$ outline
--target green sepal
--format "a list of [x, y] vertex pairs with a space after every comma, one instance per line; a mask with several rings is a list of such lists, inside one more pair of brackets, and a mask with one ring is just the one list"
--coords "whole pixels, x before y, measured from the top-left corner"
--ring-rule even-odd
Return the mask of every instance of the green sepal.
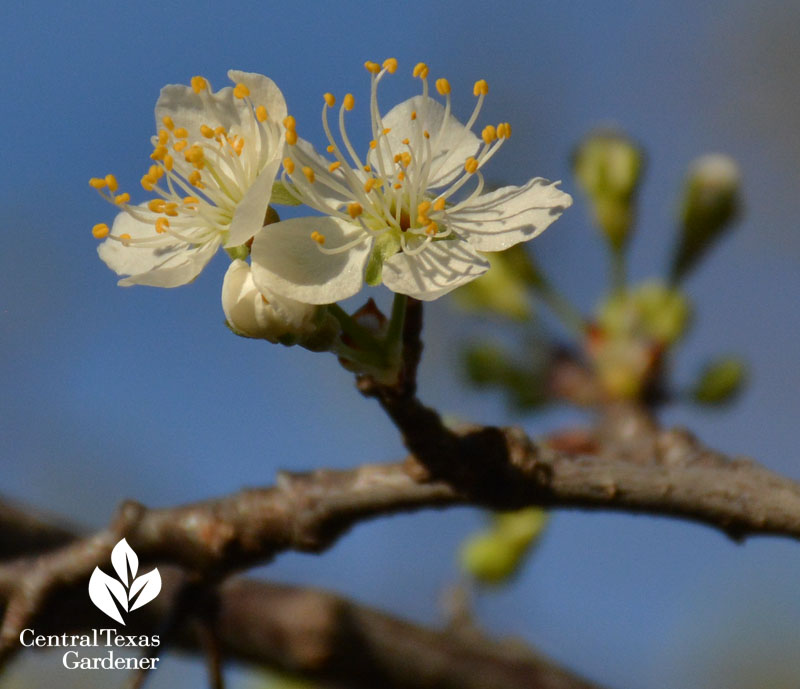
[[226, 253], [227, 253], [232, 261], [237, 259], [246, 260], [250, 253], [250, 250], [248, 246], [243, 244], [238, 246], [225, 248]]
[[279, 181], [275, 181], [273, 184], [270, 201], [271, 204], [294, 206], [300, 205], [302, 203], [295, 196], [290, 193], [283, 182]]
[[373, 286], [380, 285], [382, 278], [382, 269], [384, 261], [391, 257], [399, 251], [401, 247], [400, 240], [393, 232], [386, 232], [375, 240], [371, 254], [367, 264], [365, 275], [365, 281], [368, 285]]

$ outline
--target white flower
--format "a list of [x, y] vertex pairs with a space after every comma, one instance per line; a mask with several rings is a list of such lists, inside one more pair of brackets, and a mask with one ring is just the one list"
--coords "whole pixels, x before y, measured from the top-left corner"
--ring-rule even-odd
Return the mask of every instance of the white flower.
[[[370, 112], [373, 139], [365, 159], [359, 157], [345, 131], [345, 114], [355, 106], [352, 94], [345, 95], [337, 117], [341, 143], [335, 139], [328, 123], [328, 110], [336, 104], [333, 94], [325, 94], [322, 121], [333, 162], [317, 154], [305, 141], [298, 139], [292, 116], [285, 120], [288, 157], [284, 161], [283, 181], [290, 194], [326, 216], [295, 219], [270, 225], [257, 234], [252, 247], [254, 282], [305, 302], [322, 304], [338, 301], [359, 292], [365, 275], [369, 284], [383, 283], [393, 291], [424, 300], [432, 300], [485, 273], [490, 264], [479, 252], [500, 251], [538, 235], [571, 204], [571, 197], [543, 178], [534, 178], [522, 187], [509, 186], [484, 194], [481, 168], [512, 133], [508, 123], [483, 128], [480, 139], [471, 131], [489, 88], [485, 81], [478, 81], [473, 89], [478, 102], [466, 126], [451, 116], [450, 86], [446, 79], [436, 80], [436, 90], [445, 97], [445, 106], [429, 96], [426, 65], [419, 63], [413, 73], [422, 80], [423, 94], [401, 103], [382, 116], [377, 103], [377, 86], [386, 73], [396, 71], [397, 61], [389, 58], [382, 66], [368, 61], [365, 66], [371, 74]], [[472, 191], [456, 196], [468, 183]]]
[[162, 89], [155, 111], [158, 133], [153, 139], [152, 165], [141, 181], [143, 188], [156, 196], [148, 202], [132, 206], [129, 193], [118, 194], [118, 182], [113, 175], [90, 180], [90, 184], [109, 200], [122, 208], [111, 229], [101, 223], [92, 228], [95, 237], [106, 240], [97, 249], [102, 260], [116, 273], [129, 276], [118, 282], [123, 286], [143, 284], [170, 288], [193, 281], [220, 246], [235, 247], [248, 241], [263, 225], [284, 146], [282, 121], [286, 116], [286, 104], [278, 87], [266, 76], [230, 70], [228, 76], [236, 85], [213, 93], [204, 77], [194, 77], [189, 85], [168, 85]]
[[250, 267], [245, 261], [238, 259], [231, 263], [224, 278], [222, 290], [222, 306], [228, 323], [237, 334], [252, 338], [265, 339], [273, 343], [293, 341], [309, 336], [317, 330], [318, 325], [315, 317], [320, 307], [306, 304], [270, 293], [264, 294], [254, 285]]

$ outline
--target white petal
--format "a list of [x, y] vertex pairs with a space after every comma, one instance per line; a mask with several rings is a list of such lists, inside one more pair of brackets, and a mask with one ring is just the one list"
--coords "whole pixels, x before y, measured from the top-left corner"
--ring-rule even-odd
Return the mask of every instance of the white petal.
[[238, 246], [248, 241], [264, 224], [267, 209], [271, 196], [272, 189], [281, 161], [277, 159], [265, 166], [236, 207], [225, 246]]
[[552, 183], [542, 178], [534, 178], [522, 187], [509, 186], [475, 198], [468, 205], [448, 214], [448, 225], [461, 236], [465, 238], [478, 250], [492, 252], [504, 250], [520, 242], [535, 238], [560, 216], [562, 212], [572, 204], [571, 196], [557, 188], [558, 182]]
[[117, 236], [126, 233], [133, 239], [148, 237], [158, 241], [159, 236], [162, 240], [158, 246], [143, 247], [135, 244], [125, 245], [119, 241], [107, 238], [97, 249], [100, 258], [117, 274], [131, 276], [120, 281], [121, 287], [136, 284], [166, 287], [178, 286], [192, 281], [209, 261], [219, 246], [219, 241], [213, 240], [203, 245], [192, 245], [172, 239], [167, 235], [156, 235], [153, 224], [142, 222], [123, 212], [118, 214], [112, 226], [112, 234]]
[[431, 243], [417, 255], [399, 253], [387, 260], [383, 267], [383, 283], [393, 291], [426, 301], [437, 299], [454, 289], [478, 277], [489, 269], [489, 262], [465, 242], [458, 240], [443, 240]]
[[[415, 139], [421, 139], [421, 130], [427, 130], [430, 134], [429, 144], [433, 145], [444, 121], [444, 126], [436, 150], [432, 151], [433, 159], [431, 167], [432, 174], [426, 186], [430, 188], [440, 187], [453, 181], [463, 172], [465, 160], [476, 154], [480, 146], [480, 140], [451, 114], [445, 122], [444, 118], [445, 108], [437, 101], [420, 95], [407, 100], [392, 108], [383, 118], [384, 127], [392, 129], [385, 137], [391, 146], [392, 156], [410, 149], [401, 140], [408, 138], [412, 145]], [[368, 155], [368, 162], [376, 168], [376, 156], [374, 150]], [[415, 166], [413, 162], [408, 175], [412, 175]], [[411, 113], [416, 111], [416, 119], [412, 120]], [[422, 152], [414, 152], [418, 157]]]
[[[329, 304], [354, 295], [361, 289], [364, 269], [372, 243], [371, 237], [359, 226], [332, 217], [307, 217], [284, 221], [266, 226], [255, 237], [251, 252], [253, 277], [257, 286], [264, 291], [270, 291], [309, 304]], [[341, 253], [325, 254], [310, 236], [314, 230], [326, 237], [325, 249], [334, 249], [349, 243], [363, 235], [364, 241]]]
[[227, 320], [236, 331], [249, 337], [266, 339], [276, 343], [280, 337], [289, 334], [301, 334], [313, 330], [313, 318], [317, 307], [302, 303], [270, 293], [263, 295], [254, 283], [250, 266], [244, 261], [237, 259], [231, 263], [224, 278], [222, 292], [222, 305]]
[[287, 115], [287, 108], [283, 94], [274, 82], [269, 78], [261, 74], [232, 70], [228, 70], [228, 77], [235, 83], [243, 83], [250, 90], [249, 99], [257, 108], [261, 104], [267, 109], [268, 119], [280, 125]]

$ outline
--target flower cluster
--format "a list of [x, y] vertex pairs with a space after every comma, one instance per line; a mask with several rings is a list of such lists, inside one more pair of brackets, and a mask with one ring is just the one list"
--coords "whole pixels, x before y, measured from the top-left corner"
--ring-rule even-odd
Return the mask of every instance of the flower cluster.
[[[268, 77], [237, 71], [228, 72], [234, 85], [213, 93], [206, 78], [194, 77], [189, 86], [165, 86], [156, 105], [157, 134], [153, 139], [152, 164], [140, 183], [155, 198], [133, 205], [129, 193], [120, 193], [114, 175], [91, 179], [90, 184], [121, 210], [111, 228], [102, 223], [93, 227], [101, 259], [123, 278], [120, 285], [179, 286], [194, 279], [221, 245], [236, 259], [225, 278], [222, 303], [231, 328], [243, 335], [281, 341], [311, 338], [319, 308], [353, 296], [366, 284], [383, 284], [396, 293], [423, 300], [433, 300], [487, 272], [490, 264], [482, 252], [497, 252], [537, 236], [571, 204], [571, 197], [543, 178], [533, 178], [525, 184], [486, 191], [482, 168], [511, 136], [510, 124], [485, 125], [478, 136], [472, 131], [490, 87], [484, 79], [474, 83], [475, 108], [464, 125], [451, 114], [451, 86], [445, 78], [434, 81], [434, 89], [444, 102], [432, 96], [426, 64], [417, 64], [412, 75], [421, 81], [421, 93], [382, 114], [378, 104], [378, 86], [399, 67], [393, 57], [382, 64], [366, 62], [371, 81], [369, 104], [372, 138], [361, 155], [348, 137], [345, 119], [357, 102], [349, 92], [340, 101], [334, 135], [329, 116], [338, 101], [330, 92], [323, 97], [322, 128], [329, 143], [323, 155], [298, 136], [295, 118], [288, 114], [282, 93]], [[318, 214], [268, 223], [273, 189], [280, 189], [280, 200], [306, 205]]]

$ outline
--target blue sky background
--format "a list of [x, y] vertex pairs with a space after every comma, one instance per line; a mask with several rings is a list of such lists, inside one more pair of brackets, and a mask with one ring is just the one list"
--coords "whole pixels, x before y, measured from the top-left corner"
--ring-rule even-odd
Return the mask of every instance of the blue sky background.
[[[160, 86], [203, 74], [219, 89], [230, 67], [266, 73], [281, 86], [303, 136], [320, 142], [321, 93], [352, 91], [363, 105], [369, 87], [363, 61], [395, 56], [402, 66], [382, 92], [384, 107], [414, 92], [410, 69], [421, 59], [454, 86], [454, 111], [466, 118], [472, 106], [471, 84], [485, 77], [492, 87], [481, 122], [511, 121], [515, 134], [488, 170], [501, 181], [520, 184], [536, 174], [559, 180], [575, 195], [566, 160], [573, 145], [592, 126], [614, 121], [645, 145], [649, 157], [631, 273], [639, 280], [666, 266], [681, 177], [690, 160], [705, 151], [725, 151], [739, 160], [744, 171], [747, 217], [687, 286], [697, 305], [697, 323], [676, 361], [678, 379], [688, 381], [704, 357], [724, 350], [744, 354], [753, 365], [753, 382], [744, 398], [726, 413], [670, 408], [667, 421], [687, 424], [721, 450], [752, 455], [774, 469], [800, 479], [796, 434], [800, 381], [797, 353], [800, 240], [797, 230], [800, 176], [798, 7], [790, 3], [714, 2], [486, 3], [160, 2], [114, 3], [77, 0], [71, 3], [29, 2], [6, 11], [0, 30], [1, 148], [0, 203], [4, 243], [0, 255], [0, 492], [96, 527], [104, 525], [121, 499], [131, 497], [153, 506], [170, 505], [272, 482], [278, 468], [343, 467], [402, 456], [402, 446], [374, 403], [361, 399], [332, 357], [235, 338], [225, 329], [218, 296], [226, 259], [219, 256], [193, 285], [173, 290], [116, 287], [116, 278], [97, 258], [90, 228], [115, 212], [87, 186], [88, 177], [112, 172], [141, 201], [138, 179], [147, 168], [155, 102]], [[794, 543], [762, 538], [739, 546], [704, 528], [652, 518], [558, 512], [535, 559], [512, 587], [477, 599], [480, 621], [495, 634], [517, 634], [596, 681], [620, 688], [795, 686], [800, 667], [800, 601], [796, 586], [800, 553]], [[463, 509], [386, 519], [358, 527], [323, 557], [286, 554], [263, 573], [278, 580], [324, 586], [427, 624], [441, 619], [438, 600], [456, 574], [455, 547], [482, 519], [477, 511]], [[458, 383], [457, 344], [461, 336], [490, 334], [493, 323], [465, 319], [444, 300], [430, 308], [420, 389], [424, 400], [464, 419], [522, 423], [532, 434], [556, 428], [577, 418], [564, 412], [510, 420], [499, 397], [472, 394]], [[601, 243], [586, 223], [586, 208], [576, 193], [577, 204], [535, 243], [536, 254], [570, 296], [587, 310], [597, 301], [605, 272]], [[18, 686], [56, 681], [60, 687], [83, 686], [91, 679], [26, 659], [15, 668]], [[203, 686], [199, 667], [173, 660], [152, 678], [152, 688]], [[367, 124], [354, 112], [355, 140]]]

